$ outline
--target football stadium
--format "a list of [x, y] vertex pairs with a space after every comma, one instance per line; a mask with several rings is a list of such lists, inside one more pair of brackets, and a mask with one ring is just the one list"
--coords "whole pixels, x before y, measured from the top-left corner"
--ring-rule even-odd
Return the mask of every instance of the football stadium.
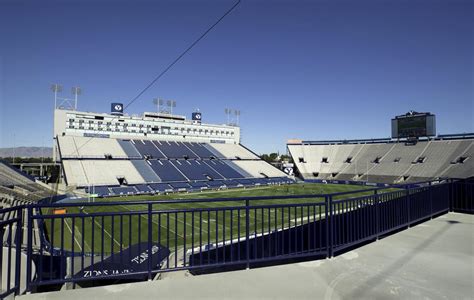
[[[472, 243], [472, 218], [474, 207], [474, 132], [437, 133], [450, 130], [449, 124], [437, 122], [446, 113], [442, 109], [420, 112], [404, 105], [393, 110], [378, 126], [391, 125], [384, 137], [372, 136], [372, 130], [360, 131], [357, 139], [347, 124], [347, 139], [317, 139], [322, 136], [339, 136], [320, 114], [313, 120], [299, 119], [291, 136], [286, 130], [280, 144], [271, 143], [273, 149], [285, 148], [285, 152], [270, 160], [253, 147], [260, 147], [260, 139], [249, 144], [243, 136], [245, 121], [265, 128], [250, 133], [263, 139], [282, 129], [271, 124], [266, 115], [252, 114], [240, 124], [240, 111], [225, 108], [228, 122], [220, 123], [204, 110], [187, 107], [184, 115], [176, 113], [176, 101], [154, 99], [157, 110], [138, 113], [128, 108], [241, 2], [237, 1], [230, 9], [130, 102], [101, 100], [98, 106], [91, 101], [79, 106], [80, 87], [72, 87], [73, 99], [62, 97], [62, 85], [53, 83], [54, 107], [51, 119], [35, 112], [34, 117], [52, 126], [52, 138], [46, 142], [52, 147], [51, 162], [27, 163], [0, 159], [0, 236], [1, 246], [0, 299], [131, 298], [214, 298], [329, 299], [470, 298], [472, 289]], [[374, 111], [344, 111], [340, 108], [337, 116], [331, 116], [331, 123], [344, 120], [344, 114], [370, 118]], [[33, 176], [24, 166], [40, 168], [42, 175], [52, 167], [52, 176]], [[32, 121], [25, 121], [31, 136], [38, 134]], [[298, 116], [306, 109], [295, 105], [292, 109]], [[289, 126], [285, 121], [277, 121], [282, 127]], [[308, 140], [308, 134], [314, 134], [316, 140]], [[111, 107], [103, 112], [97, 107]], [[281, 115], [290, 114], [289, 107]], [[431, 110], [428, 100], [424, 106]]]
[[292, 139], [286, 144], [296, 169], [286, 173], [263, 160], [240, 142], [239, 126], [204, 124], [201, 112], [194, 112], [188, 121], [185, 116], [147, 112], [140, 116], [129, 116], [123, 113], [122, 103], [111, 103], [111, 113], [91, 113], [57, 107], [54, 112], [54, 160], [61, 165], [61, 175], [54, 185], [45, 185], [5, 162], [1, 164], [2, 225], [3, 259], [10, 267], [5, 270], [7, 292], [38, 292], [59, 290], [63, 285], [85, 287], [157, 279], [172, 271], [186, 271], [194, 275], [271, 265], [307, 259], [319, 259], [334, 256], [359, 245], [451, 211], [473, 212], [474, 134], [436, 135], [434, 114], [410, 112], [392, 119], [392, 139], [380, 139], [331, 141], [304, 141]]

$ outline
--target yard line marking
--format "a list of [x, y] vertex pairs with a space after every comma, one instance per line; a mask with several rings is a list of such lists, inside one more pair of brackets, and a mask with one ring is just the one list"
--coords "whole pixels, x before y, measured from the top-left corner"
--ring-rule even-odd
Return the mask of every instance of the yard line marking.
[[[100, 222], [99, 224], [95, 217], [91, 217], [94, 219], [94, 223], [101, 228], [102, 228], [102, 229], [115, 243], [116, 244], [120, 247], [121, 245], [105, 228], [101, 226]], [[85, 212], [85, 209], [84, 210]]]
[[[67, 219], [64, 220], [67, 227], [71, 233], [71, 237], [73, 232], [69, 224]], [[76, 243], [79, 247], [81, 251], [83, 250], [82, 247], [78, 241], [75, 235], [74, 238], [74, 239]], [[76, 228], [74, 228], [74, 232], [76, 232]]]
[[[172, 218], [173, 220], [177, 219], [178, 222], [184, 225], [185, 225], [199, 229], [199, 227], [197, 227], [193, 224], [191, 224], [187, 222], [186, 223], [177, 218], [174, 217], [172, 212], [170, 213], [162, 212], [164, 213], [152, 213], [153, 216], [161, 215], [165, 214], [169, 215], [170, 219]], [[147, 207], [144, 205], [136, 205], [142, 207]], [[191, 233], [190, 233], [185, 236], [190, 236], [193, 234]], [[130, 211], [133, 211], [125, 207], [124, 205], [123, 207]], [[207, 234], [207, 230], [203, 229], [203, 232], [204, 230]], [[162, 224], [161, 227], [166, 228]], [[152, 221], [156, 224], [159, 224], [154, 221]], [[149, 218], [146, 215], [147, 219]], [[180, 236], [184, 238], [184, 237], [180, 235]]]
[[[173, 233], [184, 239], [184, 236], [181, 235], [175, 231], [170, 228], [168, 228], [162, 224], [160, 225], [156, 220], [155, 222], [152, 215], [152, 223], [156, 224], [165, 229], [167, 229]], [[135, 212], [134, 211], [123, 205], [119, 205], [122, 207], [131, 212]], [[143, 217], [147, 219], [148, 221], [148, 216], [144, 214], [136, 214], [141, 216], [139, 217]]]

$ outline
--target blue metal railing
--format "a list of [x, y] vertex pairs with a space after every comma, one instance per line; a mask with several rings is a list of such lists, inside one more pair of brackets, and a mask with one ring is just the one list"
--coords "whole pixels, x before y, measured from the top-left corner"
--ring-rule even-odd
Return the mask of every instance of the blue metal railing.
[[[329, 194], [178, 200], [121, 202], [42, 204], [29, 205], [12, 209], [19, 210], [18, 217], [2, 223], [2, 228], [23, 223], [21, 210], [27, 210], [26, 245], [27, 262], [26, 267], [26, 291], [40, 290], [45, 286], [69, 284], [88, 284], [102, 280], [151, 280], [159, 273], [180, 270], [187, 270], [198, 273], [229, 268], [249, 268], [259, 265], [309, 257], [331, 257], [340, 252], [452, 210], [457, 211], [472, 212], [474, 184], [463, 181], [444, 180], [401, 186], [395, 188], [376, 188]], [[19, 292], [19, 279], [5, 294]], [[41, 238], [34, 239], [36, 226], [41, 231]], [[22, 236], [22, 226], [17, 226], [17, 239]], [[58, 208], [67, 209], [65, 214], [55, 214]], [[6, 244], [11, 246], [21, 244], [20, 240], [13, 244], [11, 238]]]
[[22, 209], [17, 207], [0, 209], [0, 244], [2, 248], [0, 252], [0, 260], [1, 264], [0, 273], [0, 300], [14, 293], [19, 294], [20, 292], [21, 252], [16, 250], [21, 248], [22, 226]]

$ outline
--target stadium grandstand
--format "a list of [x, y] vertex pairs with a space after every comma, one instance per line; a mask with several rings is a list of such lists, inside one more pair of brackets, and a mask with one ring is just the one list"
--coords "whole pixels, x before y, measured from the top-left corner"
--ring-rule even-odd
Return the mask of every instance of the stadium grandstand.
[[[201, 114], [193, 113], [193, 120], [188, 120], [183, 116], [160, 113], [145, 113], [141, 116], [124, 116], [119, 110], [119, 114], [100, 114], [56, 109], [54, 122], [55, 136], [54, 159], [62, 164], [64, 180], [66, 185], [100, 197], [120, 195], [146, 194], [179, 191], [196, 191], [207, 189], [246, 187], [287, 183], [294, 182], [286, 174], [261, 159], [254, 153], [240, 143], [240, 130], [238, 126], [206, 124], [201, 122]], [[113, 109], [118, 105], [114, 104]]]
[[409, 112], [405, 115], [396, 117], [392, 121], [392, 138], [382, 139], [351, 140], [314, 141], [289, 140], [287, 146], [289, 152], [292, 157], [300, 175], [305, 180], [361, 181], [376, 183], [408, 183], [447, 178], [465, 179], [474, 176], [474, 133], [468, 134], [459, 134], [434, 136], [434, 129], [435, 119], [433, 114]]
[[[16, 209], [9, 210], [9, 208], [14, 208], [32, 204], [37, 204], [44, 201], [49, 201], [55, 192], [46, 185], [41, 182], [36, 182], [33, 178], [11, 166], [7, 162], [0, 161], [0, 210], [5, 211], [0, 214], [0, 222], [8, 222], [19, 217], [21, 213], [22, 227], [25, 228], [28, 226], [28, 217], [25, 209], [18, 210]], [[1, 232], [1, 240], [4, 241], [16, 240], [17, 228], [17, 224], [10, 226], [5, 226]], [[37, 249], [40, 243], [41, 233], [39, 222], [32, 222], [33, 228], [32, 242], [33, 248]], [[25, 246], [27, 242], [27, 230], [22, 230], [20, 240], [22, 246]], [[33, 210], [33, 216], [39, 214], [39, 210]]]

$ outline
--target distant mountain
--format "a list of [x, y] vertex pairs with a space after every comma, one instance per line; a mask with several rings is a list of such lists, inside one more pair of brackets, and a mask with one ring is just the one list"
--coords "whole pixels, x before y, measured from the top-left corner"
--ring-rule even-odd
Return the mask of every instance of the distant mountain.
[[52, 148], [50, 147], [16, 147], [14, 148], [0, 148], [0, 157], [12, 157], [13, 155], [16, 157], [31, 158], [48, 157], [52, 157]]

